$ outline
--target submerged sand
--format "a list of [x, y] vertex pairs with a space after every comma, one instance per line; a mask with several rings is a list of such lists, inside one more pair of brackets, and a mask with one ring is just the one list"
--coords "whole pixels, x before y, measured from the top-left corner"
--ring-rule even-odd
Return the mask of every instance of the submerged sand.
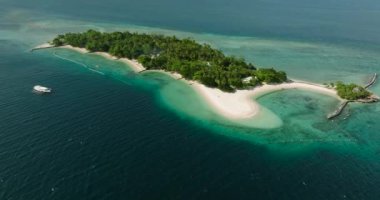
[[[334, 97], [340, 100], [342, 99], [337, 94], [336, 90], [327, 87], [323, 85], [316, 84], [303, 81], [295, 81], [274, 85], [269, 85], [267, 84], [250, 89], [242, 90], [238, 90], [233, 93], [224, 92], [216, 88], [210, 88], [195, 81], [190, 81], [182, 79], [180, 81], [185, 81], [200, 94], [215, 111], [226, 118], [233, 119], [246, 119], [251, 118], [259, 114], [261, 107], [255, 100], [257, 98], [265, 94], [286, 89], [299, 89], [316, 92]], [[93, 53], [104, 57], [108, 59], [121, 61], [131, 67], [136, 72], [140, 72], [146, 69], [137, 61], [124, 58], [117, 58], [105, 52], [97, 52]], [[77, 51], [81, 53], [89, 53], [89, 51], [83, 48], [78, 48], [67, 45], [60, 47]], [[165, 73], [176, 79], [180, 79], [181, 75], [177, 73], [167, 72], [160, 70], [155, 70], [157, 71]]]
[[228, 118], [235, 119], [239, 119], [250, 118], [256, 115], [260, 112], [260, 105], [254, 100], [257, 98], [265, 94], [277, 91], [288, 89], [299, 89], [316, 92], [334, 97], [340, 99], [335, 90], [327, 88], [322, 85], [316, 85], [307, 83], [299, 82], [293, 82], [289, 83], [285, 83], [274, 85], [264, 85], [256, 87], [251, 89], [243, 90], [238, 90], [233, 93], [227, 93], [222, 91], [218, 89], [210, 88], [198, 83], [194, 83], [193, 86], [214, 108], [217, 112]]

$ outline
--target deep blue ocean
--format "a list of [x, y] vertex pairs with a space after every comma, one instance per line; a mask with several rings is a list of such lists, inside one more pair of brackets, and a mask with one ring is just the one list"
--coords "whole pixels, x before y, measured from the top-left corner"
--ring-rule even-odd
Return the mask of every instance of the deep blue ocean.
[[[159, 33], [193, 38], [201, 42], [205, 42], [232, 55], [240, 56], [260, 66], [274, 67], [287, 71], [290, 77], [322, 83], [339, 80], [364, 84], [372, 73], [380, 72], [380, 2], [373, 0], [316, 0], [239, 0], [235, 1], [219, 0], [195, 1], [176, 0], [124, 0], [63, 1], [35, 0], [0, 0], [0, 199], [22, 200], [69, 199], [247, 199], [380, 199], [380, 167], [380, 105], [351, 104], [341, 118], [329, 122], [325, 116], [339, 104], [335, 99], [311, 92], [292, 90], [263, 95], [258, 102], [280, 119], [281, 125], [273, 128], [248, 128], [226, 122], [217, 117], [189, 87], [164, 75], [155, 73], [136, 74], [123, 64], [93, 55], [85, 55], [64, 49], [54, 49], [30, 52], [31, 48], [52, 39], [58, 33], [82, 31], [91, 28], [103, 31], [124, 30]], [[52, 95], [37, 95], [31, 91], [36, 83], [52, 87], [54, 91]], [[380, 85], [376, 85], [370, 90], [380, 95]], [[264, 120], [257, 123], [267, 127], [272, 123]]]

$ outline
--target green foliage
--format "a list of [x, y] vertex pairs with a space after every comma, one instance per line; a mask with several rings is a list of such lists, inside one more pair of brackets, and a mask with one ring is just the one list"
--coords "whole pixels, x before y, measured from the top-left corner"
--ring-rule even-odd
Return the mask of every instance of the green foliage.
[[59, 47], [57, 46], [62, 46], [64, 43], [64, 35], [58, 35], [52, 42], [54, 46]]
[[[225, 91], [235, 91], [233, 90], [254, 86], [263, 82], [270, 83], [280, 83], [287, 80], [285, 72], [279, 72], [272, 69], [261, 69], [257, 70], [251, 63], [247, 63], [244, 59], [224, 55], [221, 51], [214, 49], [209, 44], [200, 44], [191, 39], [179, 39], [174, 36], [170, 37], [152, 34], [144, 34], [125, 32], [104, 33], [92, 30], [89, 30], [83, 33], [69, 33], [57, 36], [53, 41], [54, 46], [70, 45], [76, 47], [85, 48], [92, 52], [107, 52], [116, 57], [124, 57], [130, 59], [137, 59], [146, 69], [160, 69], [180, 73], [185, 79], [197, 80], [210, 87], [216, 87]], [[244, 83], [242, 79], [253, 76], [255, 77], [250, 82]]]
[[345, 84], [341, 82], [338, 82], [334, 85], [336, 85], [336, 89], [339, 96], [344, 99], [351, 100], [356, 100], [365, 98], [371, 95], [371, 93], [364, 88], [355, 84], [351, 83], [352, 84]]
[[252, 77], [252, 79], [248, 81], [250, 82], [244, 84], [248, 87], [254, 87], [258, 85], [260, 85], [260, 84], [259, 80], [255, 77]]
[[286, 81], [287, 79], [286, 73], [282, 71], [277, 71], [272, 68], [268, 69], [259, 69], [254, 73], [259, 81], [262, 82], [269, 83], [267, 84], [274, 83], [281, 83]]

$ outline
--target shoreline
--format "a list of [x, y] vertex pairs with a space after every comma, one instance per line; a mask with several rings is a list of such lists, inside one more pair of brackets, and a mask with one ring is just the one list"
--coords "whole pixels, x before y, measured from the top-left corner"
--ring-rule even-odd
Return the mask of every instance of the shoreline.
[[234, 93], [227, 93], [215, 88], [209, 88], [199, 83], [193, 82], [193, 87], [198, 93], [202, 95], [211, 106], [213, 106], [214, 110], [221, 114], [227, 118], [232, 119], [244, 119], [253, 117], [258, 114], [259, 114], [261, 106], [255, 100], [260, 97], [266, 94], [273, 92], [284, 90], [293, 89], [297, 89], [316, 92], [321, 94], [330, 96], [335, 98], [341, 101], [343, 101], [337, 94], [335, 90], [320, 86], [318, 86], [306, 83], [296, 82], [288, 83], [284, 83], [276, 85], [264, 85], [255, 87], [255, 88], [243, 90], [238, 90]]
[[[119, 61], [124, 63], [131, 67], [137, 73], [142, 71], [146, 69], [136, 60], [132, 60], [125, 58], [118, 58], [109, 54], [110, 53], [102, 52], [94, 52], [90, 54], [92, 54], [99, 55], [107, 59], [113, 60], [115, 61]], [[64, 46], [58, 47], [56, 48], [61, 48], [73, 50], [83, 54], [90, 53], [87, 49], [84, 48], [74, 47], [70, 45], [66, 45]]]
[[[306, 81], [294, 80], [289, 83], [285, 83], [274, 85], [263, 85], [255, 87], [251, 89], [239, 90], [233, 93], [224, 92], [216, 88], [210, 88], [196, 81], [182, 79], [181, 75], [177, 73], [169, 72], [162, 70], [148, 70], [151, 72], [160, 72], [170, 76], [174, 79], [184, 81], [190, 85], [213, 109], [217, 113], [228, 119], [238, 120], [241, 119], [245, 119], [253, 117], [260, 113], [261, 107], [260, 105], [255, 99], [272, 92], [290, 89], [298, 89], [315, 92], [333, 97], [341, 101], [344, 101], [337, 94], [335, 90], [319, 84], [307, 82]], [[105, 52], [94, 52], [93, 54], [99, 55], [107, 59], [123, 62], [130, 67], [137, 73], [146, 70], [137, 60], [132, 60], [125, 58], [117, 58]], [[75, 47], [68, 45], [57, 47], [73, 50], [85, 54], [90, 52], [87, 49]], [[45, 48], [52, 48], [50, 46]]]

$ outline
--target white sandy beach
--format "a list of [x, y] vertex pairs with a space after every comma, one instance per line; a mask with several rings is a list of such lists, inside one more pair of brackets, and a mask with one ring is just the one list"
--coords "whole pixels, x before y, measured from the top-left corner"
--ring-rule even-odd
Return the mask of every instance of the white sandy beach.
[[[334, 97], [340, 100], [342, 100], [337, 94], [335, 90], [322, 85], [301, 81], [294, 81], [290, 83], [286, 83], [275, 85], [266, 85], [260, 86], [247, 90], [239, 90], [233, 93], [227, 93], [215, 88], [209, 88], [195, 81], [190, 81], [182, 79], [181, 81], [185, 81], [201, 95], [216, 112], [225, 117], [231, 119], [245, 119], [250, 118], [256, 115], [260, 112], [260, 106], [254, 99], [271, 92], [288, 89], [299, 89], [316, 92]], [[124, 58], [119, 59], [107, 53], [101, 52], [97, 52], [93, 54], [100, 55], [108, 59], [122, 61], [132, 68], [135, 72], [139, 72], [145, 70], [143, 66], [135, 60]], [[89, 51], [83, 48], [78, 48], [67, 45], [59, 48], [71, 49], [83, 53], [88, 53]], [[181, 78], [181, 75], [176, 73], [166, 72], [162, 70], [155, 70], [157, 71], [166, 73], [175, 79]]]
[[125, 58], [118, 58], [107, 53], [103, 52], [97, 52], [93, 53], [104, 57], [108, 59], [115, 60], [122, 62], [126, 64], [132, 68], [135, 72], [139, 72], [145, 70], [145, 68], [136, 60], [132, 60]]
[[78, 52], [81, 53], [86, 54], [84, 53], [89, 53], [89, 52], [88, 50], [84, 48], [74, 47], [70, 45], [64, 45], [66, 46], [62, 46], [58, 48], [64, 48], [73, 50]]
[[230, 93], [224, 92], [218, 89], [213, 88], [209, 88], [199, 83], [193, 83], [193, 87], [200, 93], [217, 112], [221, 114], [225, 117], [232, 119], [242, 119], [249, 118], [254, 116], [260, 112], [260, 105], [253, 99], [255, 99], [265, 94], [276, 91], [288, 89], [299, 89], [316, 92], [334, 97], [340, 100], [340, 98], [337, 94], [335, 90], [327, 88], [322, 85], [316, 85], [307, 83], [299, 82], [293, 82], [291, 83], [286, 83], [275, 85], [265, 85], [257, 87], [247, 90], [239, 90], [234, 93]]
[[[141, 64], [136, 61], [138, 60], [132, 60], [125, 58], [120, 58], [120, 59], [107, 53], [103, 52], [94, 52], [93, 54], [99, 55], [105, 58], [112, 60], [116, 60], [124, 63], [131, 67], [135, 72], [139, 72], [145, 70], [145, 69]], [[81, 53], [89, 53], [88, 49], [75, 47], [68, 45], [66, 45], [58, 48], [64, 48], [74, 50]]]
[[34, 50], [41, 49], [52, 48], [55, 46], [48, 43], [45, 43], [40, 45], [33, 47], [35, 48], [31, 48]]

